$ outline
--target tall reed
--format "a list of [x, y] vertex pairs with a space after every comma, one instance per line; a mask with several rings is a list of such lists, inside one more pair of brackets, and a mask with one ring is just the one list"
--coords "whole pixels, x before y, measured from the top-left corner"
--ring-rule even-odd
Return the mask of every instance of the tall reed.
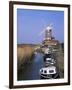
[[30, 62], [34, 53], [34, 47], [32, 46], [28, 46], [24, 45], [22, 46], [18, 46], [17, 49], [17, 56], [18, 64], [18, 68], [20, 68], [24, 63], [29, 62]]

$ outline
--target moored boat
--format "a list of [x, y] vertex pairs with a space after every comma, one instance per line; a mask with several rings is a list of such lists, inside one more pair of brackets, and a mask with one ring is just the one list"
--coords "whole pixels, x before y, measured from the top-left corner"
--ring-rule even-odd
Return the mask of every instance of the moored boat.
[[54, 78], [54, 79], [59, 77], [59, 75], [58, 74], [55, 66], [51, 66], [49, 67], [44, 67], [40, 69], [39, 73], [41, 78], [47, 79], [51, 79]]

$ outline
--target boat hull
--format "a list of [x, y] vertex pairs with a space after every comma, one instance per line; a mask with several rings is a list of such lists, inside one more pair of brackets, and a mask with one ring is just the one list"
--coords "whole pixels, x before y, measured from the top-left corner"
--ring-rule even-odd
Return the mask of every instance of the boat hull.
[[47, 75], [45, 74], [41, 74], [40, 77], [42, 79], [53, 79], [60, 78], [59, 74], [57, 73], [55, 74], [51, 74]]

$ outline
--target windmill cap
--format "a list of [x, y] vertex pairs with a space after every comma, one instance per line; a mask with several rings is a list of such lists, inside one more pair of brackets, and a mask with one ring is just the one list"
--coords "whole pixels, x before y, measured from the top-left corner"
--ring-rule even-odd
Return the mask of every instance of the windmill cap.
[[45, 29], [47, 30], [51, 30], [52, 28], [53, 27], [49, 26]]

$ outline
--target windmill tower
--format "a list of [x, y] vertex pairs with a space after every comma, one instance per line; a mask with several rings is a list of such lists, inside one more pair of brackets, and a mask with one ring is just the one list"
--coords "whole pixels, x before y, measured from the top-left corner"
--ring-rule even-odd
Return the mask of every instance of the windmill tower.
[[40, 35], [44, 34], [45, 36], [44, 35], [44, 40], [42, 41], [42, 45], [43, 47], [52, 46], [50, 45], [54, 46], [55, 44], [55, 46], [59, 44], [58, 40], [55, 40], [55, 39], [52, 34], [53, 26], [52, 24], [48, 25], [40, 34]]
[[55, 38], [52, 36], [52, 33], [53, 25], [51, 24], [47, 26], [40, 34], [40, 35], [44, 34], [45, 35], [44, 40], [50, 40]]
[[46, 30], [45, 31], [45, 39], [47, 40], [51, 40], [52, 38], [52, 27], [51, 26], [47, 26]]

